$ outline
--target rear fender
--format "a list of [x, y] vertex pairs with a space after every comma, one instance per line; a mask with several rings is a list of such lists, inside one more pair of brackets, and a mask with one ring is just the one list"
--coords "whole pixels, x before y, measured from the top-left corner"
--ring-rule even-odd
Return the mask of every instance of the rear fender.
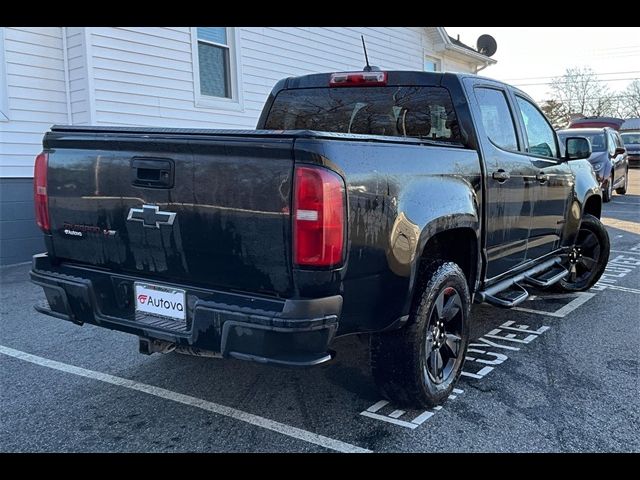
[[[480, 263], [478, 232], [480, 228], [479, 211], [479, 204], [475, 189], [465, 178], [450, 176], [425, 179], [424, 184], [416, 184], [406, 190], [404, 197], [405, 201], [400, 201], [398, 219], [402, 218], [407, 220], [396, 223], [405, 227], [407, 223], [413, 226], [411, 231], [416, 232], [417, 239], [408, 243], [414, 246], [411, 252], [411, 258], [402, 257], [402, 250], [394, 248], [394, 242], [390, 243], [390, 252], [393, 259], [403, 258], [405, 262], [398, 262], [403, 269], [402, 273], [408, 273], [410, 277], [408, 295], [406, 299], [404, 311], [408, 311], [416, 284], [417, 276], [421, 258], [430, 239], [440, 233], [460, 228], [467, 228], [476, 232], [476, 248], [478, 253], [476, 257]], [[477, 286], [477, 275], [481, 271], [480, 265], [476, 265], [476, 278], [468, 279], [470, 285]], [[425, 197], [443, 200], [435, 202], [430, 202]], [[392, 239], [400, 229], [393, 228]], [[389, 264], [394, 265], [390, 259]]]

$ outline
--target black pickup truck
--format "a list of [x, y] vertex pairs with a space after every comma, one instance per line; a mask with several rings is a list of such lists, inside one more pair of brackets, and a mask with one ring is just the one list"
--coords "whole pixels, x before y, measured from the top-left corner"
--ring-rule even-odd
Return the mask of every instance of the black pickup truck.
[[45, 236], [47, 252], [34, 256], [31, 279], [44, 289], [47, 302], [35, 307], [43, 313], [79, 324], [88, 323], [137, 335], [141, 353], [178, 351], [293, 366], [312, 366], [332, 359], [331, 343], [338, 335], [370, 334], [371, 372], [383, 395], [401, 405], [432, 406], [444, 402], [461, 372], [470, 335], [469, 316], [472, 301], [510, 308], [527, 298], [526, 286], [574, 291], [588, 290], [601, 276], [609, 257], [609, 239], [599, 220], [602, 200], [599, 186], [589, 162], [590, 144], [582, 137], [566, 137], [562, 155], [555, 132], [533, 101], [522, 91], [490, 79], [463, 74], [373, 70], [287, 78], [274, 85], [255, 131], [55, 126], [44, 137], [42, 153], [36, 159], [34, 181], [37, 221]]

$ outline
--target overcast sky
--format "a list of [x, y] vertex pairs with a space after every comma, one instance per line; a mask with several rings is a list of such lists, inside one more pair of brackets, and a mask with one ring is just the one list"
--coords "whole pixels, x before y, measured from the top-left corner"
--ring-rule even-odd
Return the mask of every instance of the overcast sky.
[[497, 41], [497, 52], [493, 57], [498, 63], [481, 71], [480, 75], [494, 78], [517, 86], [539, 101], [549, 98], [549, 84], [553, 77], [562, 75], [568, 67], [577, 67], [590, 66], [613, 91], [623, 90], [633, 78], [640, 78], [640, 27], [445, 27], [449, 35], [455, 38], [460, 34], [460, 40], [468, 45], [475, 47], [477, 38], [482, 34], [492, 35]]

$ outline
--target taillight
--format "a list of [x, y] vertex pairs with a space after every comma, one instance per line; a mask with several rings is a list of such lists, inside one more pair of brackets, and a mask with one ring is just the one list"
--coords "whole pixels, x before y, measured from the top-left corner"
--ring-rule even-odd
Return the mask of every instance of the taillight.
[[344, 246], [345, 194], [343, 179], [335, 173], [323, 168], [306, 167], [296, 167], [295, 172], [294, 199], [293, 204], [294, 260], [295, 264], [303, 266], [328, 267], [342, 263]]
[[37, 225], [46, 233], [49, 233], [50, 229], [50, 225], [48, 203], [47, 180], [48, 154], [43, 152], [36, 157], [34, 169], [34, 194], [35, 216]]
[[383, 86], [387, 84], [387, 72], [375, 71], [369, 72], [357, 72], [335, 73], [332, 74], [329, 82], [330, 87], [366, 86]]

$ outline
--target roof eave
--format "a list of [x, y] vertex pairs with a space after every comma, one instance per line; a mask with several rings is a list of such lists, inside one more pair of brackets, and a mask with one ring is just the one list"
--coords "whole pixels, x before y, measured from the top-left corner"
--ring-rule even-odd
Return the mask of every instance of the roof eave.
[[447, 44], [445, 42], [445, 50], [451, 51], [472, 58], [477, 61], [484, 64], [491, 65], [498, 63], [496, 60], [480, 53], [476, 53], [465, 48], [455, 45], [451, 43]]
[[451, 51], [464, 56], [468, 58], [471, 58], [477, 62], [486, 66], [492, 65], [497, 63], [497, 60], [491, 58], [478, 52], [461, 47], [452, 43], [444, 27], [436, 27], [444, 45], [445, 50]]

